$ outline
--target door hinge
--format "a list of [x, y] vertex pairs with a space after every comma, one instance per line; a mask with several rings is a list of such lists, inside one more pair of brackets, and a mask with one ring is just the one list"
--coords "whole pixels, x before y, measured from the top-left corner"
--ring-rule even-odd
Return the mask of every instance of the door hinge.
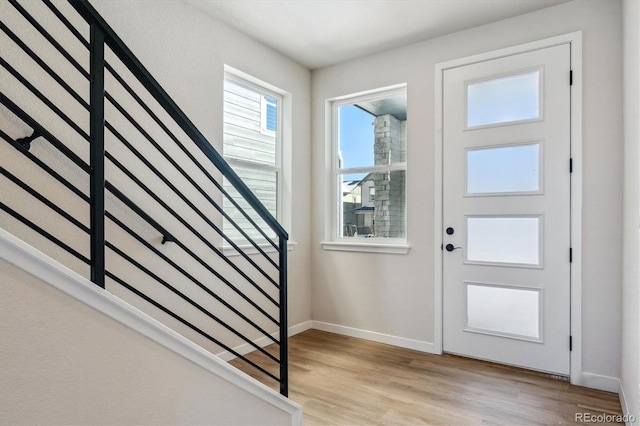
[[441, 252], [443, 249], [443, 244], [441, 244]]
[[573, 72], [574, 71], [570, 70], [569, 80], [570, 86], [573, 85]]
[[573, 160], [574, 159], [570, 158], [569, 163], [569, 168], [571, 170], [569, 170], [571, 174], [573, 171]]
[[571, 264], [572, 262], [572, 248], [570, 248], [569, 253], [569, 260]]
[[572, 351], [572, 336], [569, 336], [569, 350]]

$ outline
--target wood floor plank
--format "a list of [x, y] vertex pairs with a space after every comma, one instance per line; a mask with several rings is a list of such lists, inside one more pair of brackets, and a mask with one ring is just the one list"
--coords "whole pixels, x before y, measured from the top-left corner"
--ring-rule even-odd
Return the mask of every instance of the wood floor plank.
[[[538, 373], [501, 365], [449, 355], [439, 356], [315, 330], [308, 330], [289, 339], [289, 397], [304, 407], [303, 421], [305, 425], [557, 425], [576, 424], [576, 413], [604, 414], [621, 413], [620, 403], [616, 394], [579, 387]], [[277, 390], [276, 382], [237, 359], [230, 363]], [[264, 361], [267, 357], [255, 352], [246, 356], [254, 361]], [[267, 366], [269, 371], [277, 373], [277, 366]], [[272, 345], [266, 349], [274, 354], [277, 347]]]

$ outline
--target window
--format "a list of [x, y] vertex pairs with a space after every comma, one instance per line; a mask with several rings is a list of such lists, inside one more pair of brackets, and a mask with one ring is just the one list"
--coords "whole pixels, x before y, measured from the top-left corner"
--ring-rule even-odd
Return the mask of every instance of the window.
[[406, 193], [407, 137], [406, 87], [387, 89], [366, 95], [332, 101], [334, 167], [332, 175], [337, 192], [335, 199], [337, 217], [332, 221], [335, 225], [332, 238], [334, 242], [366, 244], [406, 244]]
[[[281, 155], [282, 136], [280, 130], [282, 96], [267, 89], [227, 73], [224, 80], [223, 139], [223, 155], [226, 160], [273, 216], [281, 220], [280, 203], [281, 184], [282, 178]], [[223, 205], [224, 210], [247, 234], [252, 239], [258, 241], [263, 238], [261, 234], [231, 202], [225, 198]], [[224, 187], [257, 224], [271, 237], [276, 236], [273, 232], [239, 195], [232, 185], [225, 181]], [[224, 220], [223, 232], [236, 242], [245, 240], [240, 231], [228, 220]]]
[[466, 123], [468, 129], [482, 126], [501, 125], [518, 122], [531, 121], [541, 118], [541, 73], [539, 69], [535, 71], [469, 83], [467, 84], [466, 111], [467, 118]]
[[263, 95], [261, 98], [261, 132], [265, 134], [271, 135], [275, 135], [277, 128], [277, 100], [271, 97]]

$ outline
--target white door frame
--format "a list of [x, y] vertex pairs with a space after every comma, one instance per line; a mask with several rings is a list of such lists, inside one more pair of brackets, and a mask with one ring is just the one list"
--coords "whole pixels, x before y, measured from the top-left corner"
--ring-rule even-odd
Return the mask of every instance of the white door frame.
[[570, 379], [572, 384], [581, 384], [582, 367], [581, 344], [582, 329], [581, 324], [581, 269], [582, 189], [582, 31], [567, 34], [436, 64], [435, 69], [435, 144], [434, 167], [435, 197], [435, 216], [434, 233], [436, 240], [434, 263], [434, 349], [437, 354], [443, 353], [443, 252], [439, 247], [444, 241], [439, 241], [443, 227], [443, 130], [443, 76], [445, 70], [484, 61], [568, 43], [571, 43], [570, 60], [573, 77], [570, 105], [571, 110], [570, 147], [573, 169], [571, 176], [571, 243], [573, 259], [570, 268], [570, 291], [572, 351], [570, 353]]

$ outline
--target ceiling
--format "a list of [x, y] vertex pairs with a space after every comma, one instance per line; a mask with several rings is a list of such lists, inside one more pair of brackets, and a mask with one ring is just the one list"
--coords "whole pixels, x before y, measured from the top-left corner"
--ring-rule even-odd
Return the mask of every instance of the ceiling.
[[184, 0], [197, 8], [291, 58], [310, 69], [314, 69], [419, 41], [470, 28], [563, 3], [570, 0], [232, 0]]

